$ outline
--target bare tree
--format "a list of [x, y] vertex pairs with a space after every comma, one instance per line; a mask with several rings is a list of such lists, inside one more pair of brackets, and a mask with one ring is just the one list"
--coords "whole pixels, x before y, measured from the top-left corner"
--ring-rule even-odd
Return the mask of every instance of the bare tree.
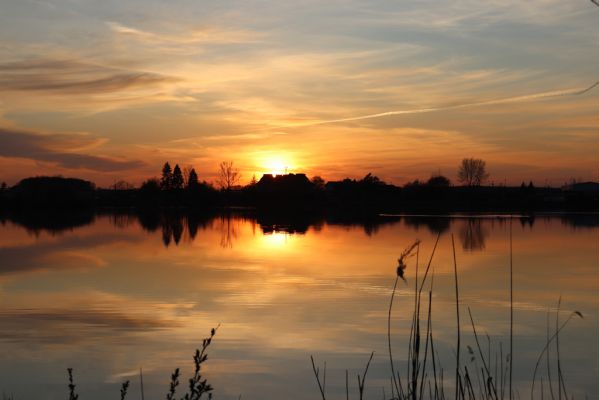
[[118, 180], [120, 181], [114, 181], [116, 182], [112, 185], [112, 189], [116, 191], [123, 190], [129, 190], [134, 189], [134, 185], [130, 183], [123, 180]]
[[190, 186], [189, 185], [189, 177], [192, 169], [194, 169], [192, 165], [186, 165], [181, 168], [182, 173], [184, 180], [183, 186], [186, 187]]
[[249, 184], [249, 186], [255, 186], [258, 182], [256, 178], [256, 176], [257, 175], [253, 174], [252, 178]]
[[483, 159], [466, 158], [462, 160], [462, 161], [458, 169], [458, 180], [462, 183], [468, 186], [479, 186], [488, 179], [489, 175], [486, 170], [486, 163]]
[[217, 182], [221, 189], [229, 190], [239, 182], [241, 175], [238, 169], [233, 166], [233, 161], [224, 161], [220, 163], [219, 179], [218, 177]]

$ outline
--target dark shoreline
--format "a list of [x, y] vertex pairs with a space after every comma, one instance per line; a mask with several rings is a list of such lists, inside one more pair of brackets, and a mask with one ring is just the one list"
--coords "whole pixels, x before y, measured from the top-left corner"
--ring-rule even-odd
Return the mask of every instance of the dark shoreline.
[[12, 187], [0, 191], [0, 215], [12, 214], [26, 218], [47, 217], [51, 214], [60, 215], [67, 219], [104, 213], [129, 213], [148, 215], [184, 213], [197, 216], [230, 213], [242, 214], [248, 213], [277, 218], [363, 220], [377, 219], [382, 215], [401, 215], [512, 214], [530, 216], [548, 213], [599, 213], [599, 184], [591, 182], [576, 184], [561, 188], [537, 187], [524, 185], [516, 187], [498, 186], [434, 186], [414, 183], [401, 187], [391, 185], [375, 179], [348, 180], [318, 184], [308, 180], [304, 174], [288, 175], [272, 177], [247, 186], [218, 190], [204, 183], [181, 189], [162, 189], [156, 186], [150, 187], [115, 189], [96, 188], [92, 182], [72, 178], [50, 177], [29, 178]]

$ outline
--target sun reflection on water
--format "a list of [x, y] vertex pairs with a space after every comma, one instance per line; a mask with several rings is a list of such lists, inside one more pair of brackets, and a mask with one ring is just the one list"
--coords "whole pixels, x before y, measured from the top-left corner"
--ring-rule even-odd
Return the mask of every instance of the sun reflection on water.
[[289, 244], [292, 240], [289, 233], [285, 232], [277, 231], [279, 232], [266, 233], [262, 235], [262, 240], [264, 247], [271, 248], [282, 248]]

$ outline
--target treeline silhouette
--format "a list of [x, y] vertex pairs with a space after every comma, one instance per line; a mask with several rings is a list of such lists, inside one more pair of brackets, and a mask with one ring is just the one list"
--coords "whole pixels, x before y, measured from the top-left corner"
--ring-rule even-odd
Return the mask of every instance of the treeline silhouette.
[[400, 186], [390, 184], [369, 173], [361, 179], [347, 179], [326, 182], [320, 177], [309, 178], [303, 173], [276, 175], [265, 174], [257, 182], [254, 178], [249, 185], [228, 185], [218, 189], [208, 182], [199, 182], [197, 174], [193, 168], [184, 171], [177, 165], [172, 169], [168, 162], [163, 166], [161, 178], [148, 179], [138, 188], [121, 181], [108, 188], [98, 188], [92, 182], [73, 178], [51, 177], [35, 177], [24, 179], [11, 188], [4, 185], [0, 189], [0, 208], [26, 213], [32, 210], [52, 209], [73, 211], [89, 208], [127, 208], [154, 209], [180, 207], [206, 212], [220, 208], [248, 207], [262, 210], [321, 214], [334, 210], [338, 215], [340, 211], [354, 215], [384, 213], [415, 212], [440, 213], [463, 211], [483, 212], [504, 211], [532, 212], [537, 211], [599, 211], [599, 184], [591, 182], [577, 183], [560, 188], [536, 187], [531, 183], [518, 186], [452, 186], [449, 179], [441, 175], [433, 176], [427, 181], [416, 181]]

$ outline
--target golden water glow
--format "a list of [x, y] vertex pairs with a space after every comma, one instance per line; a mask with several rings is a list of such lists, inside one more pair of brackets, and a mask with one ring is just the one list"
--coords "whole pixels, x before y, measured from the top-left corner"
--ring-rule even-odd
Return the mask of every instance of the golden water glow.
[[264, 247], [272, 249], [275, 248], [280, 248], [287, 245], [289, 240], [291, 239], [289, 234], [285, 232], [272, 232], [274, 233], [265, 234], [261, 237]]
[[[216, 389], [234, 393], [270, 390], [260, 398], [290, 398], [290, 388], [279, 376], [312, 379], [306, 361], [310, 354], [325, 355], [329, 364], [362, 368], [365, 353], [386, 353], [386, 317], [398, 253], [417, 238], [422, 239], [420, 263], [423, 269], [437, 234], [409, 219], [372, 228], [326, 224], [309, 227], [305, 234], [264, 233], [255, 220], [218, 218], [202, 226], [192, 239], [185, 223], [181, 240], [163, 245], [165, 231], [159, 228], [146, 233], [135, 220], [115, 226], [109, 217], [98, 217], [93, 224], [52, 236], [42, 231], [37, 237], [12, 224], [0, 225], [0, 324], [3, 328], [0, 349], [6, 361], [1, 367], [4, 389], [22, 394], [29, 388], [18, 386], [21, 371], [34, 365], [47, 377], [60, 363], [92, 362], [96, 367], [87, 379], [106, 379], [116, 382], [143, 364], [144, 381], [161, 385], [176, 366], [189, 366], [189, 353], [212, 325], [222, 322], [209, 365]], [[599, 307], [595, 269], [599, 254], [595, 245], [598, 227], [574, 228], [557, 219], [537, 219], [532, 227], [513, 221], [516, 343], [532, 338], [542, 346], [546, 339], [546, 311], [563, 294], [562, 308], [580, 310], [587, 318], [563, 333], [572, 385], [596, 393], [596, 381], [587, 378], [596, 371], [599, 355], [593, 346], [599, 327], [593, 315]], [[455, 234], [461, 298], [472, 310], [475, 320], [496, 339], [504, 339], [509, 332], [509, 222], [496, 219], [454, 219], [441, 237], [432, 265], [434, 277], [434, 323], [441, 357], [451, 357], [455, 330], [455, 303], [453, 264], [450, 233]], [[398, 287], [395, 336], [399, 350], [409, 334], [410, 311], [405, 311], [413, 296], [416, 258], [412, 257], [406, 270], [407, 283], [400, 282]], [[534, 367], [537, 353], [521, 352], [518, 364]], [[264, 371], [273, 386], [256, 377], [255, 371]], [[299, 393], [296, 399], [313, 398], [313, 392]], [[576, 368], [576, 358], [590, 363]]]

